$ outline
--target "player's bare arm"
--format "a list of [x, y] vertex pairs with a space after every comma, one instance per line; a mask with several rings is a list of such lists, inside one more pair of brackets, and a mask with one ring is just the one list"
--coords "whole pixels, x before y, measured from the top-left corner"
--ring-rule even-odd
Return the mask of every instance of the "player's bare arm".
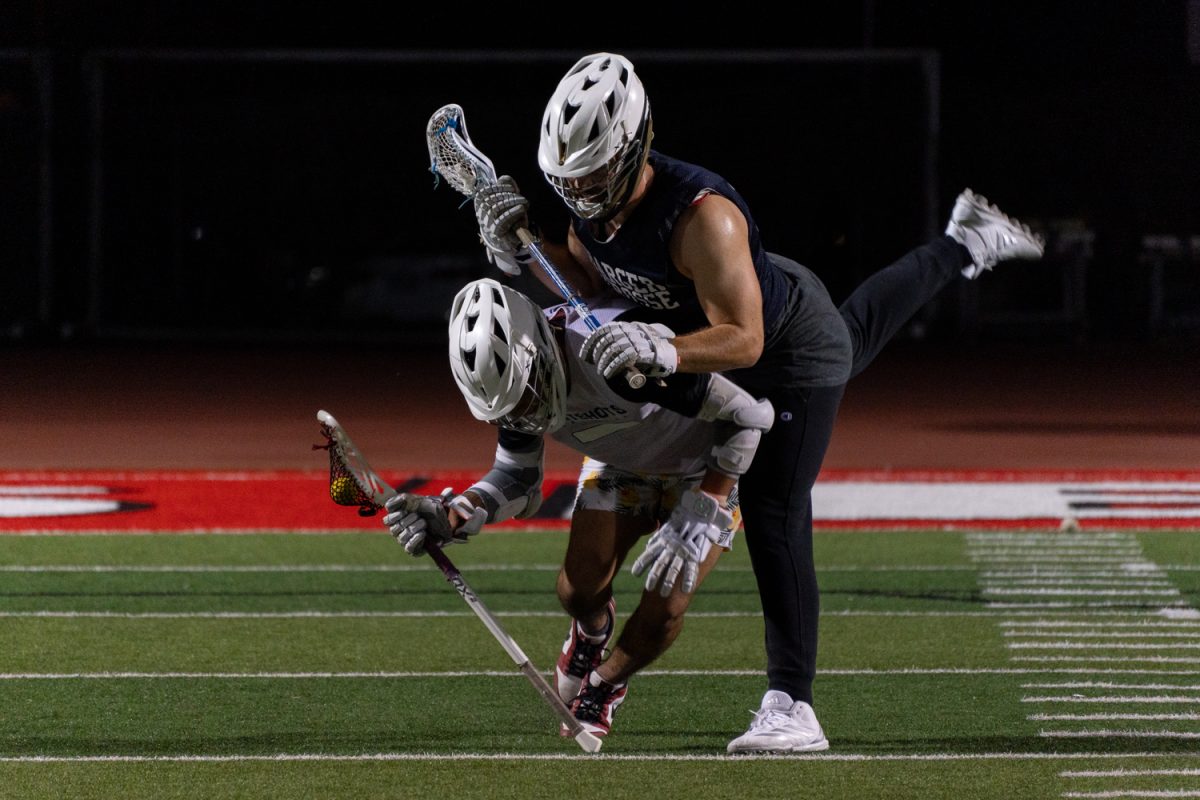
[[724, 197], [710, 195], [681, 215], [670, 245], [672, 259], [679, 271], [694, 281], [698, 297], [711, 326], [673, 339], [678, 355], [678, 371], [695, 373], [714, 372], [750, 366], [757, 362], [762, 352], [764, 339], [761, 293], [748, 243], [748, 232], [744, 216], [734, 204]]

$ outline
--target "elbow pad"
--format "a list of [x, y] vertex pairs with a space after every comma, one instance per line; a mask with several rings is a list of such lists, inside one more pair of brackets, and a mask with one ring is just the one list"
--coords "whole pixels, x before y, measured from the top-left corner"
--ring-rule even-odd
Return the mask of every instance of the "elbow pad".
[[757, 400], [721, 374], [713, 374], [697, 418], [715, 423], [714, 445], [708, 460], [709, 467], [732, 477], [739, 477], [747, 471], [752, 461], [763, 433], [771, 429], [774, 418], [774, 408], [767, 399]]
[[543, 479], [543, 447], [540, 439], [535, 448], [528, 451], [512, 451], [498, 444], [495, 460], [491, 470], [468, 489], [480, 498], [487, 513], [487, 522], [492, 523], [514, 518], [527, 518], [536, 513], [542, 502], [541, 488]]

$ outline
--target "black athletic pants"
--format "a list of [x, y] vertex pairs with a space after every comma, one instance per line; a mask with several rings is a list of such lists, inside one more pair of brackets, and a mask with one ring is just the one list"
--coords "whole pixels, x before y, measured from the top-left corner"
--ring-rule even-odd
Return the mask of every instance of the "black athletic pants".
[[[772, 402], [777, 417], [771, 430], [763, 437], [752, 464], [738, 484], [747, 543], [764, 613], [768, 687], [789, 693], [793, 699], [812, 703], [812, 685], [815, 674], [818, 637], [819, 593], [813, 555], [811, 494], [829, 444], [845, 384], [827, 387], [767, 389], [765, 396]], [[945, 236], [912, 251], [864, 281], [839, 308], [853, 343], [853, 375], [858, 374], [909, 319], [956, 276], [969, 259], [964, 248]]]

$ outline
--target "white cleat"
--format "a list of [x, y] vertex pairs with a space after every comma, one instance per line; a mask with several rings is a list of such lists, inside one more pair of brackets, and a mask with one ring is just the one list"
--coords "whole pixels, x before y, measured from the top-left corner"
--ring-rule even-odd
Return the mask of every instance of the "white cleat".
[[1027, 226], [1011, 218], [968, 188], [959, 195], [954, 206], [945, 234], [966, 247], [971, 255], [973, 263], [963, 268], [962, 274], [973, 280], [999, 262], [1011, 259], [1040, 259], [1044, 252], [1044, 240]]
[[748, 730], [728, 744], [727, 752], [731, 754], [760, 753], [798, 753], [828, 750], [829, 744], [811, 706], [803, 701], [793, 701], [787, 693], [769, 689], [764, 696], [759, 710], [755, 713]]

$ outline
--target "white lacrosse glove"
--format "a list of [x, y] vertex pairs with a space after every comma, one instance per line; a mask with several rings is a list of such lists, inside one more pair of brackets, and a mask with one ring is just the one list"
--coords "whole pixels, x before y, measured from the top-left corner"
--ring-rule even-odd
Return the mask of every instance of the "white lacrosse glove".
[[733, 520], [732, 515], [714, 496], [697, 489], [692, 489], [683, 493], [669, 520], [654, 533], [643, 552], [632, 565], [632, 574], [640, 575], [649, 568], [645, 584], [646, 591], [653, 591], [656, 585], [663, 597], [670, 595], [677, 579], [682, 571], [681, 589], [685, 594], [694, 591], [700, 565], [707, 557], [714, 543], [725, 545], [728, 541]]
[[[487, 516], [485, 509], [475, 507], [464, 495], [453, 496], [453, 491], [447, 487], [439, 497], [401, 493], [389, 499], [384, 505], [388, 513], [381, 521], [410, 555], [417, 556], [425, 554], [425, 544], [428, 539], [443, 547], [456, 543], [467, 543], [468, 537], [479, 532]], [[456, 527], [452, 526], [448, 513], [451, 509], [464, 521]]]
[[480, 237], [486, 248], [488, 259], [506, 274], [513, 276], [520, 274], [522, 265], [528, 265], [531, 259], [531, 253], [516, 234], [517, 228], [530, 229], [528, 214], [529, 202], [520, 192], [515, 180], [510, 176], [500, 176], [496, 183], [479, 190], [474, 197], [474, 205], [480, 232]]
[[678, 367], [678, 356], [675, 346], [669, 341], [675, 337], [675, 333], [665, 325], [618, 321], [608, 323], [591, 332], [582, 345], [579, 356], [586, 362], [593, 363], [605, 379], [609, 379], [628, 366], [632, 364], [648, 377], [659, 378], [675, 373]]

